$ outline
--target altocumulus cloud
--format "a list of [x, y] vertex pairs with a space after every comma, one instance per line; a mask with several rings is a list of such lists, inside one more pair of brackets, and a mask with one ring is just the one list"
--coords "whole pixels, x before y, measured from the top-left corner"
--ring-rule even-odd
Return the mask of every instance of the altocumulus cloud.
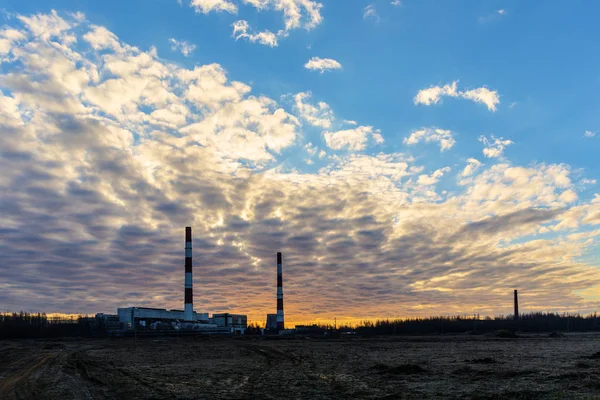
[[451, 84], [447, 84], [443, 86], [432, 86], [426, 89], [423, 89], [418, 92], [414, 99], [414, 103], [426, 105], [437, 104], [444, 97], [449, 97], [462, 98], [485, 104], [490, 111], [496, 111], [496, 107], [500, 102], [498, 93], [485, 87], [482, 87], [464, 91], [459, 91], [457, 87], [459, 81], [455, 81]]
[[258, 11], [275, 11], [283, 14], [284, 28], [280, 29], [275, 33], [268, 30], [258, 32], [250, 26], [246, 20], [238, 20], [233, 23], [233, 36], [237, 39], [244, 38], [253, 43], [257, 43], [273, 47], [278, 46], [278, 38], [288, 37], [291, 31], [300, 28], [307, 30], [311, 30], [321, 24], [323, 18], [320, 11], [322, 7], [321, 3], [311, 0], [191, 0], [189, 4], [197, 13], [208, 14], [212, 12], [222, 12], [232, 14], [237, 14], [238, 10], [238, 4], [248, 5], [255, 8]]
[[[0, 70], [0, 191], [0, 303], [4, 308], [72, 312], [113, 312], [115, 307], [126, 305], [180, 307], [182, 299], [182, 229], [188, 224], [194, 226], [195, 278], [203, 288], [195, 294], [196, 308], [209, 312], [235, 310], [261, 320], [273, 307], [274, 253], [284, 251], [288, 315], [293, 320], [347, 316], [359, 318], [465, 312], [494, 313], [510, 310], [510, 292], [516, 284], [527, 293], [527, 310], [593, 310], [597, 304], [577, 294], [600, 285], [598, 267], [579, 257], [594, 245], [600, 222], [600, 196], [574, 204], [579, 186], [567, 164], [540, 164], [518, 167], [505, 160], [485, 165], [471, 160], [469, 172], [456, 171], [463, 181], [452, 193], [437, 190], [438, 181], [451, 179], [452, 169], [445, 167], [429, 171], [408, 153], [348, 154], [331, 158], [317, 173], [304, 173], [280, 169], [281, 152], [290, 149], [317, 154], [317, 146], [303, 142], [300, 120], [272, 99], [253, 92], [248, 84], [230, 79], [222, 65], [210, 64], [188, 69], [161, 60], [153, 48], [145, 51], [123, 42], [108, 30], [71, 15], [52, 13], [16, 18], [0, 31], [3, 66]], [[361, 135], [332, 133], [333, 146], [360, 147], [375, 130], [361, 127]], [[330, 109], [324, 105], [299, 111], [304, 118], [325, 126]], [[418, 140], [450, 141], [449, 135], [433, 131], [419, 136]]]
[[337, 61], [333, 59], [316, 57], [312, 57], [304, 66], [306, 69], [313, 70], [319, 70], [323, 73], [329, 70], [338, 70], [342, 68], [342, 65]]

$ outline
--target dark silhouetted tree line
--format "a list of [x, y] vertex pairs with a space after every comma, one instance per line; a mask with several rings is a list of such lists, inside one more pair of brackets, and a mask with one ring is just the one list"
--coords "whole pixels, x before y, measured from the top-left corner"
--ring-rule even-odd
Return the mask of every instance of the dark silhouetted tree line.
[[46, 338], [69, 337], [92, 337], [104, 335], [105, 330], [100, 323], [93, 318], [80, 317], [64, 318], [50, 318], [45, 314], [41, 313], [35, 314], [21, 312], [19, 313], [4, 313], [0, 314], [0, 339], [29, 338]]
[[463, 316], [436, 317], [370, 321], [364, 321], [353, 327], [347, 326], [341, 327], [340, 330], [353, 330], [360, 335], [391, 335], [395, 334], [406, 335], [440, 334], [449, 333], [472, 333], [472, 334], [503, 331], [531, 333], [558, 332], [574, 332], [599, 331], [600, 327], [596, 313], [585, 316], [578, 314], [532, 313], [521, 315], [517, 321], [513, 316], [503, 316], [480, 318], [476, 316], [467, 317]]

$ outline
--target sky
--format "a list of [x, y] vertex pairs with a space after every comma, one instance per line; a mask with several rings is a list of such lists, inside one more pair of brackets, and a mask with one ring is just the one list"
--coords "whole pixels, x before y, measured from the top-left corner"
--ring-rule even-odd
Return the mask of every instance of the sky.
[[4, 0], [0, 16], [0, 309], [68, 313], [114, 313], [117, 307], [140, 306], [179, 309], [183, 307], [184, 226], [193, 226], [195, 310], [202, 312], [237, 312], [259, 321], [275, 311], [276, 251], [283, 251], [284, 297], [287, 324], [440, 315], [511, 315], [513, 289], [520, 289], [521, 311], [594, 312], [600, 304], [600, 162], [600, 52], [596, 21], [600, 6], [596, 1], [567, 2], [388, 0], [166, 0], [146, 1]]

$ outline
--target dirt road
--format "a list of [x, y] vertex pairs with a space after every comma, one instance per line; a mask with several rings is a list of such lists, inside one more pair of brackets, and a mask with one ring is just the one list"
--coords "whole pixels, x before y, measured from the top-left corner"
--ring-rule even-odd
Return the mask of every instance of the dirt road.
[[355, 398], [378, 399], [600, 399], [600, 337], [592, 335], [569, 335], [563, 338], [533, 337], [510, 339], [465, 336], [413, 338], [390, 338], [331, 340], [316, 339], [276, 340], [253, 338], [182, 338], [58, 341], [0, 341], [0, 399], [257, 399], [344, 399]]

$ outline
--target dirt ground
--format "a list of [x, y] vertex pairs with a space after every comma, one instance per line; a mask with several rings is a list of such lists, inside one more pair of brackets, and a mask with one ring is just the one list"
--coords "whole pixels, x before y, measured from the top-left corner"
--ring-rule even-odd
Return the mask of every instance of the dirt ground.
[[600, 399], [600, 335], [572, 334], [564, 337], [533, 336], [511, 339], [477, 336], [403, 337], [277, 340], [262, 338], [209, 338], [205, 337], [85, 340], [0, 341], [0, 399], [265, 399], [575, 399]]

